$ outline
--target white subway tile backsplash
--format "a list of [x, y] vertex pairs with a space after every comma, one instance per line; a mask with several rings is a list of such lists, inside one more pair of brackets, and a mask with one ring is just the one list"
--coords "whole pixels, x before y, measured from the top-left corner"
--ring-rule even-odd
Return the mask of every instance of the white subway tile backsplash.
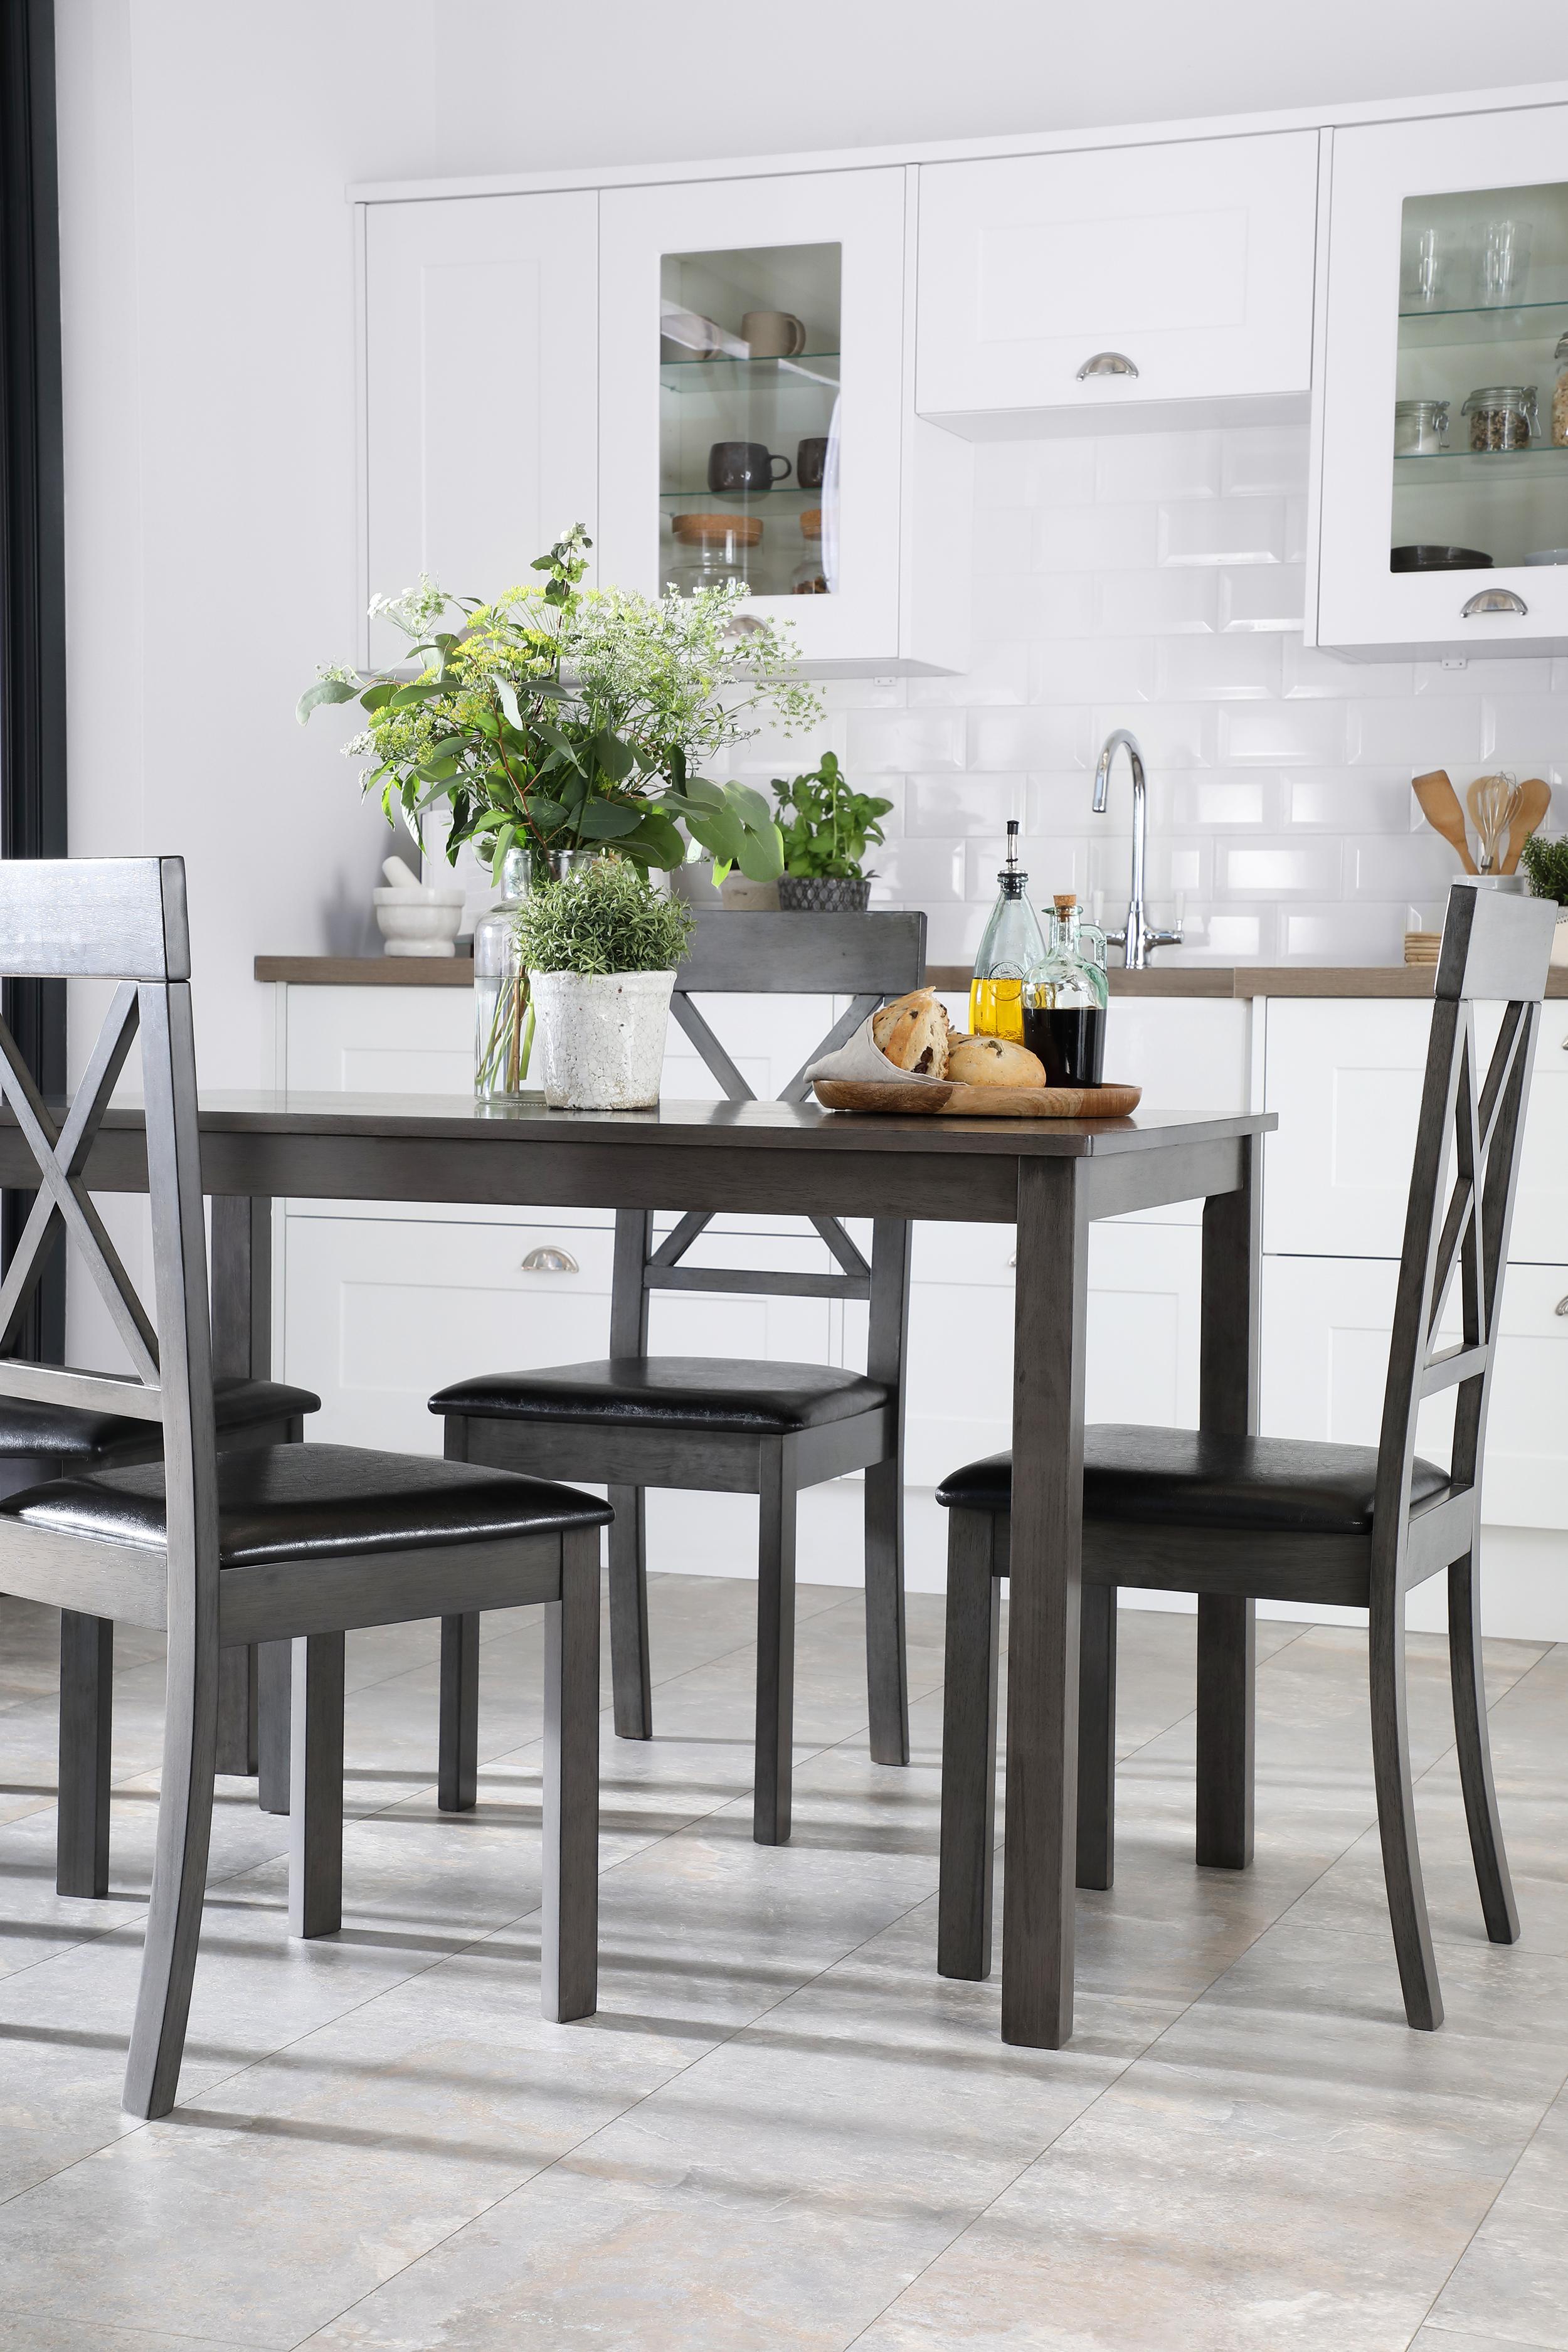
[[1161, 571], [1112, 572], [1102, 575], [1096, 583], [1095, 617], [1098, 627], [1110, 634], [1161, 635], [1199, 634], [1215, 629], [1219, 588], [1213, 570], [1195, 568]]
[[[1294, 564], [1249, 566], [1220, 572], [1218, 584], [1218, 627], [1227, 633], [1301, 631], [1304, 608], [1305, 579], [1303, 568]], [[1169, 579], [1198, 578], [1205, 574], [1176, 572], [1160, 575]]]
[[1225, 436], [1222, 487], [1225, 496], [1299, 496], [1306, 481], [1308, 467], [1308, 427], [1303, 425], [1236, 428]]
[[1158, 562], [1167, 565], [1243, 565], [1280, 562], [1286, 560], [1285, 501], [1279, 499], [1222, 499], [1212, 504], [1163, 505], [1158, 513]]
[[1131, 794], [1126, 762], [1117, 761], [1107, 814], [1090, 814], [1090, 768], [1109, 730], [1123, 725], [1142, 742], [1150, 775], [1150, 907], [1163, 921], [1182, 911], [1184, 961], [1399, 961], [1407, 908], [1441, 909], [1454, 860], [1421, 821], [1409, 790], [1414, 774], [1445, 766], [1461, 791], [1489, 765], [1545, 776], [1559, 789], [1549, 827], [1568, 827], [1568, 659], [1356, 665], [1303, 648], [1306, 433], [1293, 426], [977, 446], [973, 667], [964, 677], [834, 682], [822, 730], [805, 742], [769, 736], [740, 748], [728, 772], [760, 782], [808, 766], [819, 749], [837, 749], [853, 781], [894, 799], [872, 903], [924, 905], [931, 961], [959, 964], [973, 952], [994, 898], [1007, 817], [1018, 817], [1036, 903], [1072, 887], [1119, 925], [1128, 898]]
[[1328, 702], [1283, 702], [1232, 705], [1218, 711], [1219, 757], [1222, 761], [1262, 761], [1276, 766], [1297, 763], [1319, 766], [1332, 764], [1344, 757], [1345, 725], [1344, 706]]
[[1274, 699], [1279, 696], [1281, 671], [1280, 639], [1270, 635], [1175, 636], [1160, 645], [1156, 683], [1158, 697], [1184, 700]]
[[1100, 501], [1160, 499], [1212, 499], [1220, 491], [1223, 436], [1216, 432], [1184, 431], [1111, 437], [1100, 442], [1095, 494]]

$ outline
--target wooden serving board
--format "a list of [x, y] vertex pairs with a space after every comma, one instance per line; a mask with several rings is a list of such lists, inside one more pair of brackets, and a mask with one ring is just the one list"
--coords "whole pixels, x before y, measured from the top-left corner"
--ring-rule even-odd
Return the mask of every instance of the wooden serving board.
[[818, 1103], [826, 1108], [889, 1113], [1000, 1118], [1118, 1118], [1129, 1115], [1141, 1101], [1141, 1087], [1125, 1085], [1102, 1085], [1097, 1087], [984, 1087], [956, 1083], [909, 1083], [819, 1078], [812, 1082]]

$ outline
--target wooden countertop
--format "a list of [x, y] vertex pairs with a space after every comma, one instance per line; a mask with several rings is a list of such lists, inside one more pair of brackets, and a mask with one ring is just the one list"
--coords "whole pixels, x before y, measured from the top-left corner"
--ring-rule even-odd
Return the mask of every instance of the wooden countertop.
[[[1398, 965], [1363, 967], [1315, 966], [1302, 963], [1289, 966], [1155, 966], [1135, 973], [1113, 969], [1110, 975], [1112, 996], [1239, 1001], [1261, 997], [1428, 999], [1432, 993], [1433, 969]], [[471, 959], [297, 956], [258, 956], [254, 969], [258, 982], [314, 986], [429, 987], [467, 988], [473, 984]], [[967, 992], [971, 975], [968, 967], [931, 966], [928, 978], [942, 991]], [[1568, 997], [1568, 968], [1552, 971], [1548, 984], [1549, 997]]]

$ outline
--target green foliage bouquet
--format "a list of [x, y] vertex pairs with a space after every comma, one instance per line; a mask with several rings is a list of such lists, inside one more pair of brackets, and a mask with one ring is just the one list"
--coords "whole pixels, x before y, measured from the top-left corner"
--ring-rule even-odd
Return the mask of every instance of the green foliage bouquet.
[[424, 813], [442, 800], [450, 806], [449, 859], [471, 841], [498, 876], [508, 850], [526, 847], [536, 879], [547, 875], [554, 853], [610, 845], [643, 867], [671, 868], [685, 860], [688, 836], [711, 854], [720, 877], [735, 865], [751, 879], [772, 880], [784, 869], [780, 834], [763, 795], [742, 783], [709, 782], [699, 771], [760, 730], [765, 715], [787, 735], [816, 722], [821, 709], [815, 693], [795, 677], [790, 649], [774, 625], [736, 615], [737, 589], [657, 598], [581, 586], [591, 541], [579, 525], [531, 566], [543, 582], [510, 589], [490, 604], [449, 596], [426, 578], [399, 599], [375, 598], [370, 611], [405, 634], [418, 675], [362, 675], [341, 666], [325, 667], [297, 706], [301, 722], [320, 705], [359, 700], [368, 722], [344, 751], [366, 761], [361, 782], [419, 838]]

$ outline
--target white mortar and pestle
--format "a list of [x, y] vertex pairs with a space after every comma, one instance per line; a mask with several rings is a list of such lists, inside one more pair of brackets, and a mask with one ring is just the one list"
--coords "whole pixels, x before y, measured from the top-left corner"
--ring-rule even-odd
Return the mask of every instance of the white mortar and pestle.
[[452, 958], [464, 911], [465, 893], [461, 885], [434, 886], [423, 885], [405, 861], [394, 854], [382, 863], [387, 887], [374, 888], [372, 900], [384, 941], [384, 952], [390, 957]]

